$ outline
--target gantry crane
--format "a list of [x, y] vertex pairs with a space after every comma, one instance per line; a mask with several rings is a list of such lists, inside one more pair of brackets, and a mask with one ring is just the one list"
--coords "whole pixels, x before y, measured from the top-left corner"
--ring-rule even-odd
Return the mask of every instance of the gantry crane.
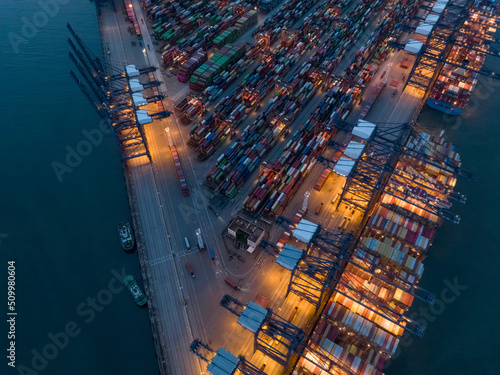
[[[398, 148], [404, 138], [406, 140], [411, 128], [410, 124], [387, 124], [380, 125], [375, 129], [374, 134], [366, 146], [362, 154], [356, 162], [351, 172], [347, 178], [346, 184], [337, 203], [337, 208], [343, 203], [351, 205], [362, 212], [365, 218], [372, 204], [377, 198], [377, 194], [383, 187], [396, 164], [399, 157]], [[324, 162], [322, 158], [319, 162]]]
[[245, 8], [243, 6], [239, 5], [233, 5], [233, 16], [242, 17], [245, 15]]
[[255, 48], [266, 51], [270, 49], [271, 44], [270, 35], [266, 32], [262, 33], [256, 33], [254, 36], [254, 44]]
[[[106, 75], [105, 66], [98, 57], [94, 57], [71, 26], [66, 24], [71, 36], [68, 40], [70, 47], [69, 57], [78, 69], [83, 81], [70, 69], [70, 74], [107, 124], [112, 128], [122, 151], [122, 161], [142, 156], [150, 157], [148, 147], [143, 128], [143, 124], [150, 122], [154, 119], [168, 117], [171, 113], [165, 110], [151, 114], [144, 110], [139, 110], [133, 105], [132, 94], [136, 91], [160, 86], [161, 82], [154, 79], [140, 85], [137, 77], [143, 74], [148, 74], [155, 71], [156, 67], [147, 67], [136, 70], [135, 66], [127, 66], [125, 70], [107, 66], [108, 70], [111, 74]], [[164, 98], [163, 94], [159, 93], [148, 97], [147, 103], [160, 101]], [[131, 75], [136, 78], [129, 77], [129, 68], [131, 68]], [[132, 81], [137, 88], [132, 89]], [[141, 94], [141, 100], [145, 98]]]
[[[467, 64], [469, 62], [462, 62], [458, 63], [450, 59], [448, 55], [453, 45], [463, 46], [471, 50], [475, 50], [479, 53], [484, 55], [499, 56], [498, 51], [493, 51], [470, 44], [465, 45], [460, 39], [464, 36], [470, 36], [484, 43], [498, 40], [497, 38], [487, 35], [482, 36], [475, 34], [471, 35], [463, 30], [464, 23], [482, 24], [481, 22], [477, 21], [473, 15], [476, 11], [473, 6], [474, 0], [469, 0], [466, 4], [452, 0], [447, 5], [445, 11], [438, 15], [438, 19], [433, 26], [432, 30], [426, 38], [425, 43], [417, 54], [416, 60], [410, 72], [404, 88], [408, 86], [423, 90], [426, 95], [435, 81], [444, 63], [460, 68], [473, 71], [479, 74], [490, 76], [499, 80], [500, 76], [483, 66], [480, 70]], [[395, 42], [391, 42], [390, 46], [403, 50], [405, 46], [400, 43]], [[432, 11], [432, 7], [420, 6], [427, 10]], [[483, 23], [483, 26], [496, 26], [490, 24], [486, 25]], [[494, 20], [498, 23], [498, 19]]]
[[297, 32], [294, 30], [284, 28], [286, 29], [282, 29], [281, 38], [281, 45], [282, 47], [291, 48], [295, 46], [297, 42], [298, 38]]
[[207, 344], [198, 339], [194, 339], [190, 345], [190, 350], [201, 359], [209, 363], [207, 370], [210, 374], [219, 375], [266, 375], [266, 373], [251, 363], [243, 356], [236, 357], [228, 351], [223, 348], [219, 348], [216, 352]]
[[[351, 204], [366, 215], [376, 197], [383, 193], [389, 194], [429, 212], [455, 223], [460, 222], [460, 217], [449, 210], [449, 204], [446, 199], [438, 198], [448, 196], [458, 202], [465, 203], [466, 197], [457, 192], [453, 192], [429, 180], [414, 168], [404, 169], [398, 163], [401, 157], [406, 162], [414, 165], [419, 162], [428, 164], [448, 174], [461, 175], [473, 180], [475, 176], [449, 161], [445, 154], [441, 160], [431, 157], [406, 145], [401, 145], [401, 139], [407, 139], [410, 133], [417, 137], [421, 137], [406, 124], [402, 124], [402, 129], [398, 129], [399, 125], [387, 127], [387, 124], [378, 127], [375, 131], [372, 139], [368, 140], [366, 148], [349, 175], [344, 189], [338, 203], [337, 208], [343, 203]], [[324, 157], [318, 157], [317, 161], [325, 166], [333, 168], [337, 162]], [[337, 149], [338, 143], [330, 141], [328, 145]], [[405, 136], [395, 138], [402, 130]], [[426, 194], [416, 194], [422, 190]]]
[[259, 105], [261, 101], [261, 97], [260, 92], [249, 87], [245, 87], [241, 92], [242, 96], [242, 103], [248, 108], [253, 108]]
[[317, 363], [303, 353], [308, 344], [309, 336], [301, 329], [275, 313], [270, 309], [266, 309], [253, 302], [246, 303], [246, 305], [230, 295], [226, 295], [222, 297], [220, 305], [238, 317], [238, 323], [249, 330], [254, 334], [254, 348], [272, 359], [285, 368], [289, 368], [300, 357], [314, 364], [329, 374], [334, 375], [340, 374], [342, 371], [351, 375], [355, 375], [350, 367], [338, 359], [331, 359], [321, 352], [308, 347], [308, 349], [323, 360]]
[[[318, 311], [328, 296], [335, 279], [339, 277], [345, 267], [354, 238], [350, 233], [338, 231], [328, 231], [318, 226], [311, 226], [312, 233], [312, 239], [308, 246], [306, 251], [298, 251], [298, 249], [289, 245], [285, 245], [276, 261], [291, 271], [290, 281], [287, 290], [287, 295], [291, 293], [295, 294], [314, 305]], [[278, 216], [274, 222], [287, 230], [294, 227], [291, 220], [283, 216]]]
[[[328, 231], [321, 227], [311, 225], [311, 239], [305, 252], [286, 244], [281, 253], [286, 260], [281, 262], [278, 255], [277, 262], [292, 271], [291, 278], [287, 293], [293, 292], [308, 301], [319, 309], [321, 305], [325, 290], [329, 289], [353, 299], [376, 314], [380, 316], [418, 336], [422, 336], [425, 328], [420, 324], [405, 316], [403, 312], [388, 306], [385, 300], [381, 299], [363, 286], [346, 279], [350, 275], [344, 271], [347, 265], [355, 266], [376, 277], [380, 271], [369, 268], [352, 261], [351, 243], [354, 239], [351, 234], [339, 231]], [[408, 293], [432, 303], [434, 298], [430, 293], [423, 291], [417, 295], [417, 289], [409, 285], [397, 285], [386, 275], [381, 280], [387, 284], [399, 288]], [[289, 227], [293, 221], [283, 217], [279, 217], [277, 223]], [[295, 261], [290, 261], [296, 254]], [[393, 279], [398, 279], [395, 275]]]

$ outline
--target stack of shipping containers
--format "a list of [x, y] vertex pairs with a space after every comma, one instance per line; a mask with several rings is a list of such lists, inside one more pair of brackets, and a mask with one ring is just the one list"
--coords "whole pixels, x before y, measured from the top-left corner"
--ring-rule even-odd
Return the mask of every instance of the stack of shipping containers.
[[246, 52], [246, 46], [242, 43], [237, 43], [234, 45], [227, 45], [222, 48], [207, 61], [194, 71], [190, 79], [189, 85], [190, 89], [197, 92], [201, 92], [207, 87], [211, 85], [216, 75], [227, 69], [229, 65], [233, 64], [239, 60]]
[[[312, 96], [314, 92], [314, 85], [309, 80], [309, 68], [303, 68], [296, 79], [296, 90], [282, 89], [277, 93], [264, 113], [257, 118], [253, 124], [247, 126], [242, 133], [239, 140], [235, 142], [228, 151], [219, 158], [216, 164], [206, 178], [206, 185], [227, 195], [233, 197], [244, 182], [249, 178], [251, 173], [264, 157], [273, 147], [289, 123], [293, 121], [299, 112]], [[268, 115], [271, 110], [282, 113], [286, 120], [276, 117], [269, 120]]]
[[207, 54], [204, 52], [198, 52], [194, 55], [181, 66], [178, 72], [177, 77], [180, 82], [186, 83], [190, 78], [193, 72], [207, 60]]
[[[405, 323], [396, 324], [398, 315], [407, 313], [415, 297], [396, 285], [412, 286], [417, 284], [422, 276], [424, 267], [423, 263], [436, 231], [442, 220], [437, 214], [422, 209], [422, 203], [415, 199], [413, 203], [403, 196], [399, 197], [384, 193], [374, 208], [351, 257], [351, 262], [347, 264], [318, 322], [311, 335], [310, 348], [318, 351], [344, 369], [341, 373], [380, 375], [385, 363], [395, 352], [405, 328]], [[432, 137], [424, 133], [410, 138], [406, 146], [433, 156], [435, 162], [454, 161], [459, 165], [460, 159], [453, 146], [447, 143], [440, 137]], [[455, 183], [455, 177], [449, 172], [408, 156], [401, 156], [398, 167], [409, 173], [419, 166], [419, 172], [428, 182], [429, 189], [433, 189], [441, 183], [447, 192], [451, 192]], [[301, 375], [306, 370], [316, 374], [326, 374], [320, 367], [300, 358], [296, 368]], [[380, 274], [393, 273], [393, 278], [399, 283], [389, 283], [377, 273], [366, 272], [369, 268], [385, 270]], [[306, 350], [305, 355], [311, 358], [315, 354]], [[282, 246], [290, 235], [283, 237]]]

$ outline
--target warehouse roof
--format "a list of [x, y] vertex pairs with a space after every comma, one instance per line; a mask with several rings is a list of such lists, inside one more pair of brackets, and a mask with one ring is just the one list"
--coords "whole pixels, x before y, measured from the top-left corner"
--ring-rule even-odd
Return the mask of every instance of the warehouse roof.
[[132, 77], [139, 76], [140, 74], [138, 70], [137, 70], [135, 65], [127, 65], [126, 68], [126, 73], [128, 77]]
[[133, 103], [135, 107], [139, 107], [142, 106], [147, 105], [148, 102], [147, 101], [144, 97], [142, 93], [138, 92], [139, 93], [133, 93], [132, 96]]
[[425, 22], [426, 23], [432, 25], [433, 25], [437, 23], [439, 19], [439, 15], [434, 14], [430, 14], [426, 17]]
[[129, 82], [129, 86], [131, 91], [134, 92], [142, 91], [144, 89], [143, 85], [140, 84], [138, 79], [130, 79]]
[[344, 155], [352, 159], [358, 159], [362, 153], [365, 147], [365, 145], [359, 142], [354, 141], [350, 141], [345, 150], [344, 151]]
[[304, 219], [300, 219], [299, 223], [293, 233], [293, 237], [302, 242], [308, 244], [312, 239], [317, 230], [318, 226], [318, 225]]
[[260, 306], [254, 302], [250, 301], [247, 305], [238, 319], [238, 323], [249, 330], [254, 333], [262, 326], [262, 324], [268, 313], [268, 310]]
[[363, 120], [358, 120], [357, 126], [353, 127], [352, 134], [359, 137], [363, 139], [368, 139], [372, 134], [376, 127], [376, 125], [370, 122]]
[[291, 271], [293, 270], [301, 258], [303, 254], [303, 250], [299, 249], [298, 248], [288, 244], [285, 244], [282, 249], [277, 258], [276, 257], [276, 262], [287, 269]]
[[443, 12], [446, 7], [449, 0], [437, 0], [433, 7], [432, 6], [432, 11], [439, 14]]
[[417, 27], [415, 31], [418, 35], [419, 34], [426, 36], [430, 34], [434, 26], [426, 23], [420, 23], [418, 27]]
[[416, 54], [418, 54], [422, 48], [423, 44], [422, 42], [416, 40], [410, 39], [407, 43], [404, 49], [405, 51], [410, 52]]
[[349, 175], [355, 164], [355, 161], [344, 157], [341, 157], [334, 167], [334, 172], [342, 176], [346, 177]]
[[237, 367], [239, 362], [238, 358], [223, 348], [219, 348], [216, 355], [213, 358], [211, 362], [207, 367], [208, 372], [213, 375], [232, 375], [235, 371]]
[[148, 115], [147, 110], [137, 110], [136, 113], [136, 115], [138, 123], [142, 125], [143, 124], [151, 123], [152, 122], [152, 118]]

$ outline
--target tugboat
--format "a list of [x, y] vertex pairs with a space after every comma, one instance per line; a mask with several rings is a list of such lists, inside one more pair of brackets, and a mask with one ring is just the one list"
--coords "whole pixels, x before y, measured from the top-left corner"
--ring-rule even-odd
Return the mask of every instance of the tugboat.
[[143, 306], [147, 303], [146, 297], [135, 279], [132, 275], [128, 275], [124, 278], [124, 282], [135, 301], [139, 306]]
[[135, 242], [133, 233], [132, 228], [129, 222], [123, 222], [118, 225], [118, 230], [120, 238], [121, 245], [122, 247], [125, 251], [129, 251], [133, 249]]

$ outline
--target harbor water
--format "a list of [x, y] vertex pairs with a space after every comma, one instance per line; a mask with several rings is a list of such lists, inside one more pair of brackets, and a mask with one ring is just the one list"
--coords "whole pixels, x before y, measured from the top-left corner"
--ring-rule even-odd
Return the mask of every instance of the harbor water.
[[[0, 103], [1, 122], [2, 178], [0, 194], [0, 267], [1, 313], [6, 317], [6, 299], [7, 261], [15, 260], [16, 282], [15, 369], [9, 366], [4, 354], [0, 363], [0, 374], [97, 375], [146, 375], [159, 374], [147, 309], [140, 309], [120, 283], [123, 274], [132, 274], [142, 283], [137, 254], [126, 254], [120, 247], [116, 226], [118, 222], [131, 219], [118, 149], [115, 138], [99, 124], [99, 118], [84, 95], [70, 77], [66, 23], [70, 22], [91, 49], [99, 54], [101, 50], [94, 3], [85, 0], [67, 1], [22, 0], [15, 2], [2, 1], [0, 16], [0, 45], [2, 96]], [[500, 160], [497, 144], [500, 134], [498, 111], [500, 103], [500, 82], [482, 79], [475, 96], [462, 118], [453, 118], [426, 108], [418, 120], [421, 126], [432, 131], [445, 130], [448, 138], [460, 151], [464, 168], [478, 176], [477, 182], [459, 179], [456, 189], [469, 197], [465, 205], [455, 203], [453, 209], [462, 217], [461, 224], [444, 223], [429, 253], [421, 285], [436, 294], [438, 300], [432, 308], [415, 303], [410, 315], [427, 325], [425, 338], [404, 338], [397, 354], [384, 371], [390, 375], [442, 375], [497, 374], [500, 364], [496, 351], [500, 329], [496, 286], [500, 285], [498, 238], [500, 223], [500, 176], [497, 170]], [[0, 339], [3, 354], [8, 350], [9, 341], [4, 333]], [[6, 319], [2, 319], [2, 332], [7, 332]]]
[[[96, 375], [127, 374], [159, 374], [147, 309], [138, 307], [121, 283], [124, 273], [133, 275], [142, 283], [137, 253], [125, 254], [120, 245], [116, 224], [131, 218], [118, 149], [115, 138], [99, 126], [99, 117], [68, 73], [72, 67], [69, 57], [67, 21], [71, 24], [93, 51], [101, 53], [95, 4], [86, 0], [52, 2], [23, 0], [18, 2], [2, 1], [0, 16], [0, 46], [2, 97], [0, 102], [2, 161], [0, 240], [0, 279], [2, 323], [0, 374]], [[15, 260], [16, 284], [15, 369], [7, 365], [7, 327], [5, 318], [7, 301], [7, 260]], [[59, 5], [44, 8], [40, 3]]]

